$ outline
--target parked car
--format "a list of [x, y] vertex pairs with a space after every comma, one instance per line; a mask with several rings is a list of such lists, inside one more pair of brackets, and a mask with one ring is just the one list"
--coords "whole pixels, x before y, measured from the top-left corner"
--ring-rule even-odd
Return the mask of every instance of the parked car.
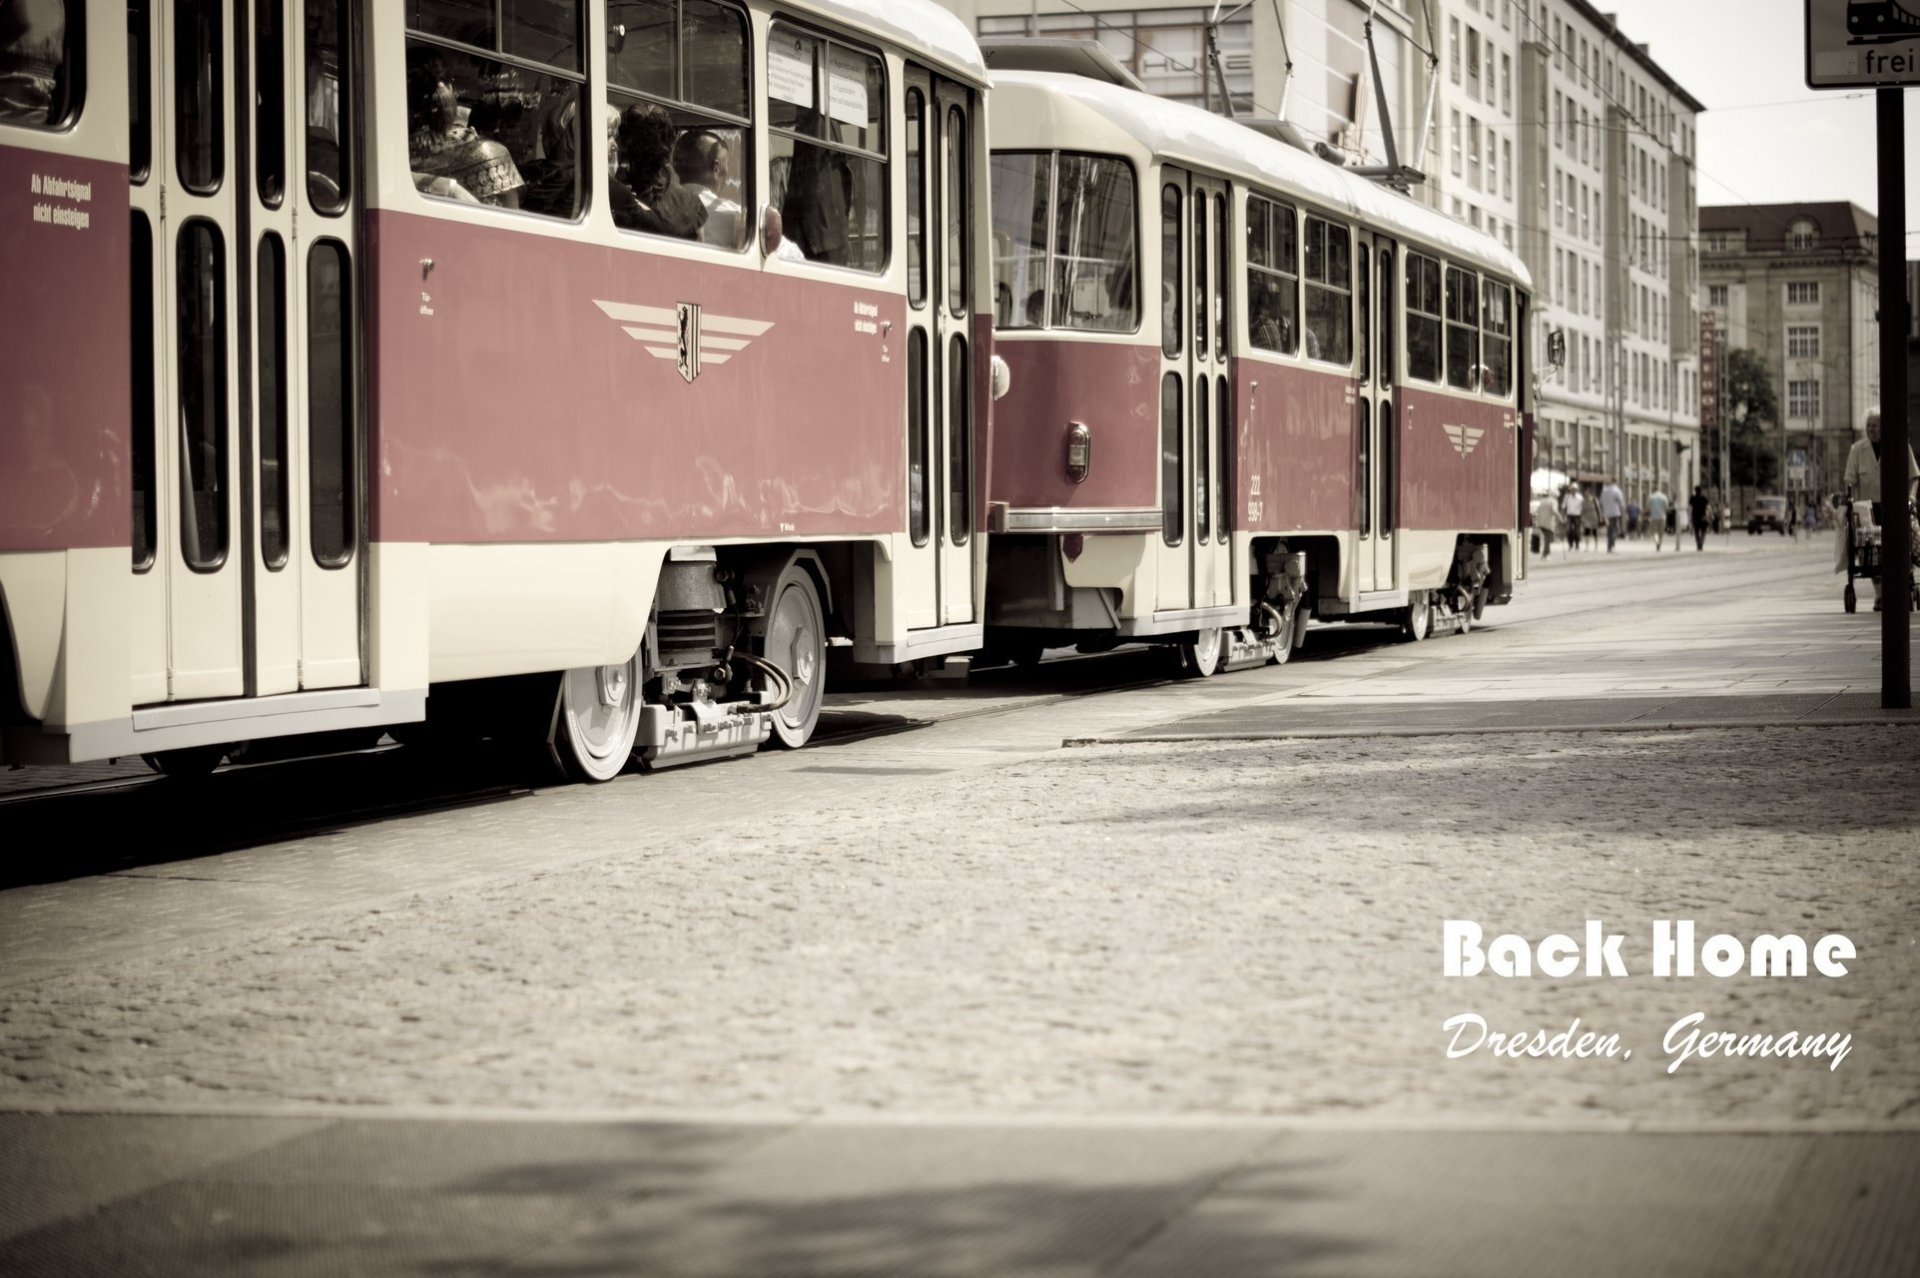
[[1787, 535], [1787, 504], [1785, 496], [1763, 496], [1756, 499], [1748, 517], [1747, 530], [1751, 536], [1769, 529]]

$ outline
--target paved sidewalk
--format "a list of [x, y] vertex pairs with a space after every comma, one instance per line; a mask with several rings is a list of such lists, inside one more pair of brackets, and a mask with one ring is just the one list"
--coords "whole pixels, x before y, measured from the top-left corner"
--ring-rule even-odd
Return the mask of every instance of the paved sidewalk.
[[717, 1278], [1092, 1278], [1294, 1278], [1484, 1278], [1599, 1275], [1907, 1276], [1920, 1271], [1920, 1134], [1673, 1134], [1588, 1131], [1347, 1130], [1248, 1123], [637, 1122], [613, 1121], [0, 1116], [0, 1273], [271, 1278], [314, 1274], [501, 1275], [696, 1275]]

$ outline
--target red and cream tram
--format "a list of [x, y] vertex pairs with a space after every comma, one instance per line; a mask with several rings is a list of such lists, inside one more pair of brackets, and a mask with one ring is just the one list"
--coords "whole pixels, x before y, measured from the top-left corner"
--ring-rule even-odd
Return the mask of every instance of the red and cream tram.
[[1011, 391], [994, 407], [988, 492], [991, 539], [986, 617], [990, 645], [1012, 656], [1075, 642], [1091, 648], [1134, 639], [1178, 643], [1195, 674], [1287, 659], [1310, 617], [1397, 622], [1416, 640], [1439, 622], [1465, 629], [1487, 603], [1506, 602], [1521, 575], [1527, 465], [1526, 268], [1492, 239], [1260, 131], [1090, 75], [1002, 69], [995, 50], [992, 161], [996, 350], [1011, 368]]
[[573, 773], [604, 780], [637, 753], [656, 764], [806, 741], [818, 715], [829, 635], [861, 663], [898, 663], [979, 646], [984, 601], [978, 432], [992, 384], [984, 130], [985, 70], [969, 32], [928, 0], [286, 0], [0, 0], [0, 648], [0, 758], [54, 762], [143, 753], [175, 771], [208, 767], [237, 741], [419, 722], [429, 704], [522, 712]]

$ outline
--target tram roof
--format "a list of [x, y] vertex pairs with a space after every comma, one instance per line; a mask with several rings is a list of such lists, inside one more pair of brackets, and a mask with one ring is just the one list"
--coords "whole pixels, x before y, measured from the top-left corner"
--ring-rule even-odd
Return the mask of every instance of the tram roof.
[[973, 34], [959, 17], [931, 0], [784, 0], [783, 7], [791, 11], [808, 13], [855, 28], [872, 31], [911, 52], [921, 53], [945, 70], [965, 75], [982, 85], [988, 83], [988, 72]]
[[1491, 270], [1531, 287], [1531, 275], [1522, 260], [1491, 237], [1379, 184], [1207, 110], [1072, 74], [1004, 71], [994, 74], [996, 98], [992, 121], [1045, 118], [1008, 109], [1007, 94], [1024, 89], [1070, 100], [1090, 113], [1086, 121], [1090, 131], [1114, 127], [1157, 158], [1248, 181], [1279, 194], [1289, 193], [1440, 250], [1456, 260]]

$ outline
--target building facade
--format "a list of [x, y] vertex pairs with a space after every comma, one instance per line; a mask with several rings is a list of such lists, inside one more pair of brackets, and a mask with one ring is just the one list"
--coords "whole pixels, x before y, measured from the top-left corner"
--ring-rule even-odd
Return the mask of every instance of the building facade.
[[[1527, 262], [1536, 282], [1532, 337], [1540, 374], [1538, 461], [1592, 482], [1616, 474], [1634, 499], [1661, 485], [1686, 491], [1696, 479], [1700, 414], [1696, 160], [1698, 102], [1587, 0], [1377, 0], [1300, 0], [1218, 5], [1209, 0], [943, 0], [984, 36], [1033, 34], [1098, 39], [1155, 93], [1234, 114], [1285, 118], [1353, 163], [1386, 164], [1389, 127], [1399, 160], [1425, 174], [1412, 195], [1498, 238]], [[1562, 333], [1568, 361], [1557, 370], [1546, 363], [1547, 335]], [[1225, 79], [1209, 73], [1208, 38], [1217, 46]]]
[[1879, 404], [1880, 364], [1877, 218], [1850, 202], [1715, 206], [1701, 209], [1702, 275], [1706, 306], [1728, 349], [1749, 348], [1762, 356], [1771, 377], [1782, 420], [1764, 424], [1775, 452], [1785, 458], [1784, 488], [1791, 492], [1827, 494], [1837, 491], [1848, 450], [1860, 431], [1867, 410]]

